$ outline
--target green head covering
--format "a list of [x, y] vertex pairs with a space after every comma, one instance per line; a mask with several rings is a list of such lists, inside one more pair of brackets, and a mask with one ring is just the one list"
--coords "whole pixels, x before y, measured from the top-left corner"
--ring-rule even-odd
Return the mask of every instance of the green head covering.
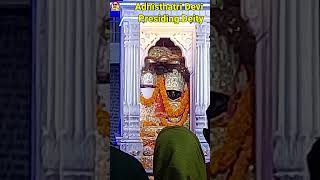
[[189, 130], [183, 127], [174, 126], [176, 127], [167, 127], [162, 130], [157, 137], [153, 163], [154, 172], [154, 176], [155, 180], [206, 180], [206, 172], [205, 159], [198, 138]]

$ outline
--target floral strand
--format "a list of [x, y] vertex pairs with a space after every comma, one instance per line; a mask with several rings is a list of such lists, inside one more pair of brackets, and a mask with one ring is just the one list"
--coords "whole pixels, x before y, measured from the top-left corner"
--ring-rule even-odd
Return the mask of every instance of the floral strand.
[[177, 117], [181, 116], [184, 112], [186, 108], [186, 107], [189, 103], [189, 92], [187, 88], [185, 90], [181, 101], [181, 105], [179, 106], [177, 110], [173, 110], [173, 108], [171, 107], [169, 99], [166, 92], [164, 78], [161, 76], [158, 81], [158, 86], [160, 90], [160, 94], [163, 100], [165, 110], [167, 113], [169, 117]]

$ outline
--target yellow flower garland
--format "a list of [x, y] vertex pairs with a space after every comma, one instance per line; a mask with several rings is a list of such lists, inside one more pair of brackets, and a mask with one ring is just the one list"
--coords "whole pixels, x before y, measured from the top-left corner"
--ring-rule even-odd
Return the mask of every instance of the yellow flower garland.
[[147, 126], [157, 126], [157, 123], [147, 120], [143, 121], [142, 125], [146, 127]]
[[[159, 76], [157, 83], [157, 86], [154, 91], [151, 98], [148, 99], [144, 98], [141, 94], [140, 98], [140, 102], [142, 105], [149, 106], [153, 105], [156, 101], [158, 95], [160, 90], [161, 99], [162, 98], [166, 114], [166, 118], [160, 118], [161, 124], [165, 126], [183, 126], [188, 119], [189, 111], [189, 90], [187, 87], [185, 90], [182, 97], [181, 98], [181, 103], [178, 108], [177, 110], [173, 110], [172, 105], [171, 107], [170, 101], [167, 95], [165, 87], [165, 82], [163, 76]], [[168, 123], [167, 118], [175, 118], [179, 117], [182, 116], [179, 122], [175, 123]], [[148, 126], [152, 124], [146, 122], [145, 122], [144, 121], [143, 126]]]

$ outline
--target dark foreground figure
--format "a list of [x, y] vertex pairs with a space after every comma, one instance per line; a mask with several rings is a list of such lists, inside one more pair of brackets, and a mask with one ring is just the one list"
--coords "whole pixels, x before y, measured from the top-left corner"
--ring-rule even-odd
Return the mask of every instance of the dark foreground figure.
[[149, 180], [149, 179], [146, 172], [142, 165], [137, 159], [132, 156], [121, 151], [114, 147], [110, 146], [110, 158], [111, 163], [110, 170], [110, 179], [115, 180]]
[[312, 147], [311, 151], [308, 153], [307, 158], [308, 165], [310, 176], [310, 180], [320, 180], [320, 137], [314, 144]]

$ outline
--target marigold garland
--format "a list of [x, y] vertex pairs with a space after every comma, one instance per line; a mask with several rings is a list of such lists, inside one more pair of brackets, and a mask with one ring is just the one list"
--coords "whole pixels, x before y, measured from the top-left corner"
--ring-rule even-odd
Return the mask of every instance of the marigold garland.
[[189, 104], [187, 104], [186, 109], [181, 119], [176, 125], [181, 126], [183, 126], [188, 119], [189, 113]]
[[169, 117], [178, 117], [182, 115], [185, 111], [186, 108], [189, 104], [189, 91], [187, 87], [184, 92], [182, 97], [181, 98], [181, 103], [177, 110], [173, 110], [172, 105], [171, 107], [170, 101], [168, 97], [166, 92], [164, 79], [163, 76], [160, 76], [157, 82], [158, 86], [160, 90], [160, 94], [163, 100], [165, 110], [167, 113]]
[[155, 89], [151, 97], [147, 99], [148, 98], [143, 97], [143, 95], [140, 95], [140, 103], [145, 106], [149, 106], [153, 105], [156, 101], [157, 96], [159, 92], [159, 88], [158, 87], [156, 88]]
[[[186, 87], [183, 94], [181, 98], [181, 102], [177, 110], [173, 110], [166, 92], [164, 77], [160, 76], [159, 78], [158, 76], [157, 86], [154, 91], [152, 95], [153, 96], [148, 99], [144, 98], [141, 94], [140, 98], [140, 102], [142, 105], [149, 106], [153, 105], [156, 102], [157, 96], [160, 93], [164, 105], [165, 111], [166, 112], [165, 117], [160, 118], [161, 124], [165, 126], [183, 126], [186, 122], [188, 119], [190, 106], [189, 105], [189, 89]], [[167, 118], [178, 118], [176, 117], [181, 117], [180, 121], [176, 123], [171, 123], [167, 121]], [[143, 126], [147, 126], [154, 125], [153, 123], [149, 122], [143, 122]]]
[[159, 125], [155, 122], [144, 120], [146, 121], [143, 121], [142, 125], [143, 123], [143, 126], [155, 126]]

